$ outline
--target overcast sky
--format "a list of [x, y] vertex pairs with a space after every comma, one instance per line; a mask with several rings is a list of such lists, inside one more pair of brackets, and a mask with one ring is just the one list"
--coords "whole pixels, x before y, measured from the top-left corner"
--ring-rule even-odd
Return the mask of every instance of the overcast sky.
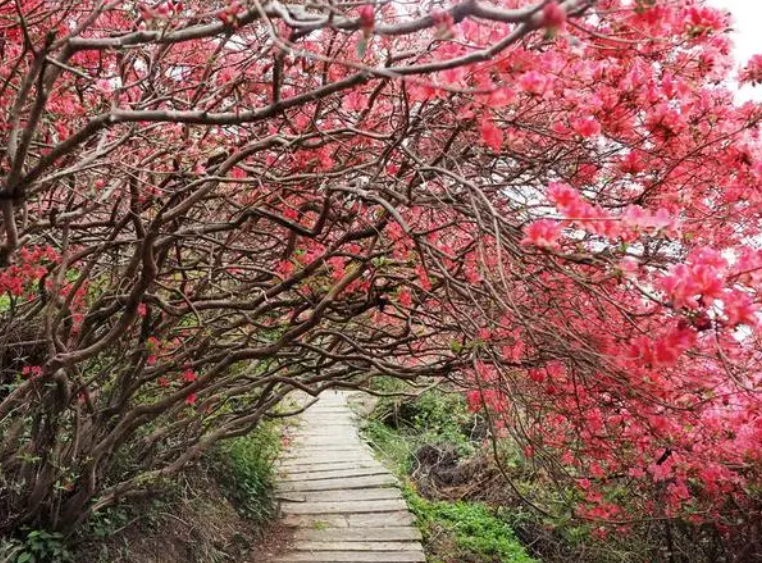
[[[762, 31], [759, 26], [762, 22], [762, 0], [708, 0], [712, 5], [730, 10], [734, 16], [734, 29], [735, 55], [740, 64], [745, 63], [753, 54], [762, 54]], [[762, 87], [753, 88], [748, 86], [739, 91], [739, 99], [762, 99]]]

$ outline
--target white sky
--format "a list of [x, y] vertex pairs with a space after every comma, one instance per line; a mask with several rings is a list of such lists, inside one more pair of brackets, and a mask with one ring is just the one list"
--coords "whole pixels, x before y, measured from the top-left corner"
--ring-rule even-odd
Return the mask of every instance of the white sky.
[[[762, 0], [708, 0], [710, 5], [730, 10], [734, 17], [734, 30], [733, 37], [735, 44], [735, 56], [740, 66], [745, 63], [753, 54], [762, 54], [762, 31], [761, 27], [762, 21]], [[753, 87], [745, 86], [739, 92], [737, 97], [741, 100], [751, 99], [762, 100], [762, 86]]]

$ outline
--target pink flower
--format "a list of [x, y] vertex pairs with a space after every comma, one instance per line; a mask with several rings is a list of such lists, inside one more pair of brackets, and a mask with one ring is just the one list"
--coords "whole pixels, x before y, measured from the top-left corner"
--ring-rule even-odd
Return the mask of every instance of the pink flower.
[[628, 277], [633, 277], [637, 275], [640, 267], [638, 260], [632, 257], [626, 257], [620, 261], [618, 265], [619, 269]]
[[434, 9], [430, 15], [436, 26], [436, 37], [439, 39], [446, 39], [452, 36], [452, 28], [454, 24], [454, 20], [452, 14], [448, 11], [438, 9]]
[[565, 24], [567, 17], [565, 9], [554, 0], [546, 4], [543, 9], [542, 25], [552, 30], [560, 28]]
[[762, 54], [757, 54], [752, 57], [742, 71], [739, 78], [741, 83], [748, 83], [754, 85], [762, 84]]
[[673, 366], [684, 352], [696, 344], [696, 335], [695, 331], [685, 328], [679, 328], [674, 330], [658, 340], [654, 347], [654, 365], [666, 367]]
[[399, 290], [397, 295], [398, 301], [403, 307], [410, 308], [413, 302], [412, 299], [412, 294], [408, 288], [404, 288]]
[[368, 4], [362, 7], [359, 14], [360, 26], [362, 30], [366, 33], [373, 29], [375, 22], [375, 16], [374, 9], [373, 5]]
[[571, 123], [572, 129], [579, 135], [584, 138], [589, 138], [601, 133], [601, 124], [593, 117], [587, 117], [585, 118], [572, 118]]
[[579, 204], [581, 200], [581, 197], [578, 190], [566, 184], [558, 182], [551, 182], [548, 186], [547, 194], [550, 199], [562, 213], [566, 214], [566, 210], [567, 210]]
[[358, 91], [353, 91], [344, 96], [342, 104], [343, 109], [350, 112], [359, 112], [367, 108], [368, 100], [366, 95]]
[[503, 133], [501, 129], [496, 126], [492, 120], [488, 118], [483, 118], [480, 123], [480, 133], [485, 144], [491, 148], [493, 152], [498, 153], [501, 151], [503, 142]]
[[734, 290], [722, 296], [723, 306], [723, 310], [729, 326], [734, 327], [740, 324], [755, 326], [757, 323], [756, 313], [757, 309], [750, 296], [737, 290]]
[[639, 153], [633, 151], [627, 154], [619, 163], [619, 170], [627, 174], [637, 174], [645, 170], [646, 166], [642, 158]]
[[525, 237], [520, 244], [527, 246], [535, 246], [541, 248], [552, 249], [558, 247], [558, 240], [561, 234], [562, 228], [560, 224], [554, 221], [546, 219], [542, 219], [529, 224], [525, 230]]
[[673, 302], [675, 306], [695, 309], [699, 307], [699, 298], [703, 304], [709, 305], [716, 299], [721, 297], [724, 284], [724, 274], [712, 265], [698, 263], [690, 266], [683, 264], [676, 265], [669, 274], [661, 279], [662, 287]]
[[33, 378], [39, 377], [42, 373], [42, 366], [25, 366], [22, 370], [22, 377], [27, 378], [31, 376]]
[[531, 71], [522, 75], [519, 79], [519, 87], [524, 91], [531, 94], [543, 94], [548, 83], [548, 78], [539, 72], [535, 71]]
[[506, 88], [497, 88], [488, 96], [487, 105], [492, 108], [501, 108], [506, 106], [515, 101], [515, 94], [513, 91]]

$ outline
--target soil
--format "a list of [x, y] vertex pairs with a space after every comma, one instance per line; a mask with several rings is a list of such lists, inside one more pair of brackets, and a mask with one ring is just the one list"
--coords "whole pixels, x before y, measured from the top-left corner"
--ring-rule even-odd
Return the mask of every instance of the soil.
[[285, 526], [279, 521], [275, 521], [266, 528], [258, 541], [254, 545], [251, 551], [252, 555], [248, 558], [249, 563], [267, 563], [278, 556], [286, 552], [292, 544], [295, 529]]
[[265, 563], [287, 549], [294, 532], [277, 521], [261, 526], [242, 517], [224, 496], [213, 478], [192, 474], [183, 484], [182, 496], [167, 503], [164, 508], [146, 505], [145, 514], [132, 520], [107, 538], [84, 545], [78, 551], [78, 560], [91, 562], [128, 563], [209, 563], [214, 562]]

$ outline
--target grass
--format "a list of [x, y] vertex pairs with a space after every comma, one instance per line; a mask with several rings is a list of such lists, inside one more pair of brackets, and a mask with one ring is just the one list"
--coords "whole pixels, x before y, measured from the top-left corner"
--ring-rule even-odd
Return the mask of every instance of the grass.
[[[248, 559], [252, 549], [260, 540], [262, 531], [275, 514], [274, 484], [275, 472], [273, 463], [280, 449], [279, 428], [273, 423], [263, 423], [249, 434], [220, 443], [206, 453], [198, 463], [181, 474], [166, 480], [150, 499], [117, 505], [94, 514], [74, 539], [75, 557], [71, 560], [104, 563], [130, 563], [155, 561], [154, 555], [161, 553], [161, 561], [196, 563], [226, 563]], [[35, 561], [23, 561], [17, 563], [62, 563], [63, 560], [38, 557]], [[0, 544], [0, 563], [5, 563]]]
[[257, 430], [247, 435], [221, 443], [211, 455], [216, 475], [224, 494], [244, 517], [256, 523], [264, 523], [272, 518], [275, 510], [274, 493], [274, 480], [275, 476], [274, 463], [280, 449], [280, 441], [277, 429], [271, 424], [263, 423]]
[[471, 454], [476, 450], [468, 433], [475, 420], [459, 395], [434, 391], [426, 392], [414, 402], [399, 402], [393, 399], [382, 399], [364, 430], [366, 438], [405, 485], [403, 492], [425, 541], [429, 563], [537, 563], [527, 553], [508, 523], [494, 514], [487, 505], [477, 502], [428, 500], [417, 493], [409, 477], [415, 463], [415, 452], [425, 444], [454, 447], [462, 457]]
[[418, 495], [409, 485], [404, 491], [405, 497], [427, 544], [433, 541], [443, 533], [451, 540], [455, 553], [434, 554], [431, 558], [432, 563], [437, 563], [452, 556], [454, 561], [469, 561], [511, 563], [536, 563], [536, 560], [528, 555], [524, 547], [515, 536], [512, 529], [503, 521], [493, 515], [488, 507], [480, 503], [462, 502], [429, 501]]

